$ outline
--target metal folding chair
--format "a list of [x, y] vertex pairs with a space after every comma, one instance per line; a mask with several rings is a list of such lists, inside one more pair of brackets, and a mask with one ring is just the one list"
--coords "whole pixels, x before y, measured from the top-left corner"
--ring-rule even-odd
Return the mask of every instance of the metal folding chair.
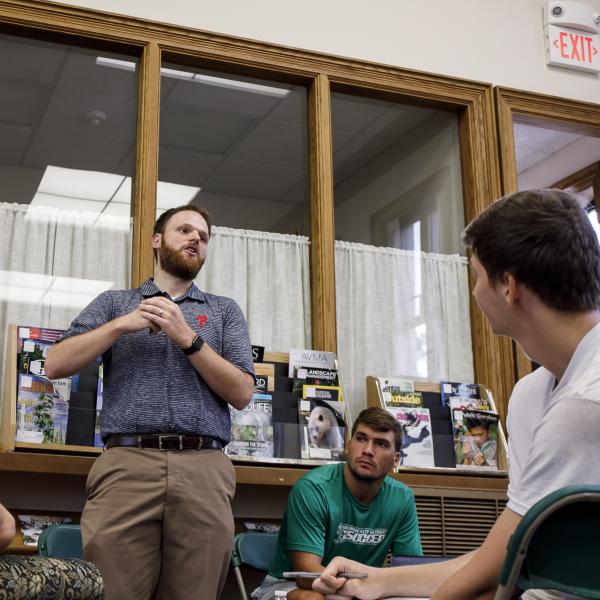
[[234, 545], [232, 553], [231, 561], [240, 591], [242, 600], [248, 600], [249, 596], [246, 590], [240, 567], [243, 564], [258, 570], [267, 571], [274, 556], [277, 543], [278, 535], [274, 533], [263, 533], [248, 532], [237, 534], [234, 539]]
[[38, 540], [38, 555], [43, 556], [57, 558], [83, 558], [81, 531], [79, 524], [54, 524], [43, 530]]
[[600, 599], [600, 486], [576, 485], [563, 488], [549, 495], [534, 505], [525, 515], [510, 538], [495, 600], [509, 600], [515, 587], [524, 590], [537, 588], [558, 590], [584, 598]]

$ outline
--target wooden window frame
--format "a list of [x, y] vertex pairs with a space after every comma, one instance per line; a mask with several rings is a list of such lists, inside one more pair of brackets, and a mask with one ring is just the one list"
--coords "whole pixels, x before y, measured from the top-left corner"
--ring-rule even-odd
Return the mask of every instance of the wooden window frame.
[[[32, 0], [3, 0], [0, 6], [0, 29], [15, 34], [28, 30], [70, 38], [76, 43], [97, 40], [138, 48], [140, 53], [137, 148], [132, 213], [134, 219], [132, 249], [132, 284], [137, 285], [153, 272], [152, 254], [148, 241], [151, 237], [156, 206], [156, 184], [158, 172], [158, 146], [160, 91], [160, 66], [163, 58], [181, 59], [251, 75], [269, 73], [273, 77], [301, 80], [307, 83], [309, 142], [312, 322], [313, 346], [318, 349], [336, 351], [336, 333], [333, 176], [331, 132], [331, 87], [352, 92], [456, 111], [458, 116], [465, 217], [467, 223], [497, 198], [502, 190], [501, 182], [493, 89], [491, 85], [295, 49], [130, 17]], [[515, 360], [513, 344], [509, 340], [494, 335], [479, 310], [471, 303], [471, 325], [475, 380], [493, 390], [500, 412], [504, 418], [506, 403], [515, 381]]]
[[[572, 133], [600, 137], [600, 105], [502, 87], [497, 87], [494, 91], [498, 122], [498, 137], [502, 184], [502, 193], [506, 195], [518, 191], [518, 183], [513, 126], [515, 122], [563, 130]], [[515, 369], [519, 379], [532, 371], [532, 362], [514, 342]]]

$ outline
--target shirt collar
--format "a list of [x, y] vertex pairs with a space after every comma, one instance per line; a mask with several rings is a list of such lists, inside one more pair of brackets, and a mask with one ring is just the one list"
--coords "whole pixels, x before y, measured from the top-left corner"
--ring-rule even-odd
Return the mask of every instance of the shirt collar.
[[[168, 297], [168, 294], [162, 291], [154, 282], [153, 278], [148, 278], [140, 287], [141, 293], [146, 298], [157, 296], [163, 296]], [[187, 298], [193, 299], [201, 302], [205, 302], [205, 294], [193, 283], [184, 295], [177, 299], [179, 301], [183, 300]]]

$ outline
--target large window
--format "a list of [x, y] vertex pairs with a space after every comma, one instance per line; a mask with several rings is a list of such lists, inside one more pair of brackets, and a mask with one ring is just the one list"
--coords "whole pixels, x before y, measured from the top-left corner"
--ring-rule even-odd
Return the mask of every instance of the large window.
[[[304, 87], [164, 62], [161, 71], [161, 93], [159, 179], [157, 191], [157, 212], [161, 212], [170, 206], [190, 203], [207, 208], [215, 221], [208, 260], [198, 277], [198, 285], [206, 291], [229, 296], [237, 300], [246, 316], [252, 341], [272, 351], [288, 351], [290, 347], [309, 347], [311, 342], [309, 253], [307, 92]], [[171, 196], [177, 190], [182, 197]]]
[[337, 93], [332, 93], [332, 105], [335, 212], [338, 346], [342, 364], [349, 375], [354, 412], [365, 406], [364, 381], [366, 375], [396, 375], [431, 381], [473, 381], [473, 375], [466, 258], [460, 244], [460, 233], [464, 226], [464, 216], [457, 113]]
[[[136, 133], [137, 79], [133, 71], [110, 68], [114, 60], [136, 61], [135, 57], [0, 34], [0, 185], [0, 330], [4, 336], [8, 323], [66, 329], [74, 316], [102, 290], [130, 286], [131, 263], [130, 202], [131, 179], [134, 173]], [[4, 362], [4, 340], [0, 347], [0, 363]]]

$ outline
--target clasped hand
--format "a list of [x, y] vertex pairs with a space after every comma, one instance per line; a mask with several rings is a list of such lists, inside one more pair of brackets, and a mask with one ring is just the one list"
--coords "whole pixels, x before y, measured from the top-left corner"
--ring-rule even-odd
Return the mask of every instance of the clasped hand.
[[146, 327], [149, 327], [151, 333], [162, 331], [175, 343], [181, 347], [188, 347], [195, 335], [193, 331], [186, 322], [179, 306], [174, 302], [162, 296], [156, 296], [143, 300], [138, 309], [141, 313], [141, 315], [147, 322]]

